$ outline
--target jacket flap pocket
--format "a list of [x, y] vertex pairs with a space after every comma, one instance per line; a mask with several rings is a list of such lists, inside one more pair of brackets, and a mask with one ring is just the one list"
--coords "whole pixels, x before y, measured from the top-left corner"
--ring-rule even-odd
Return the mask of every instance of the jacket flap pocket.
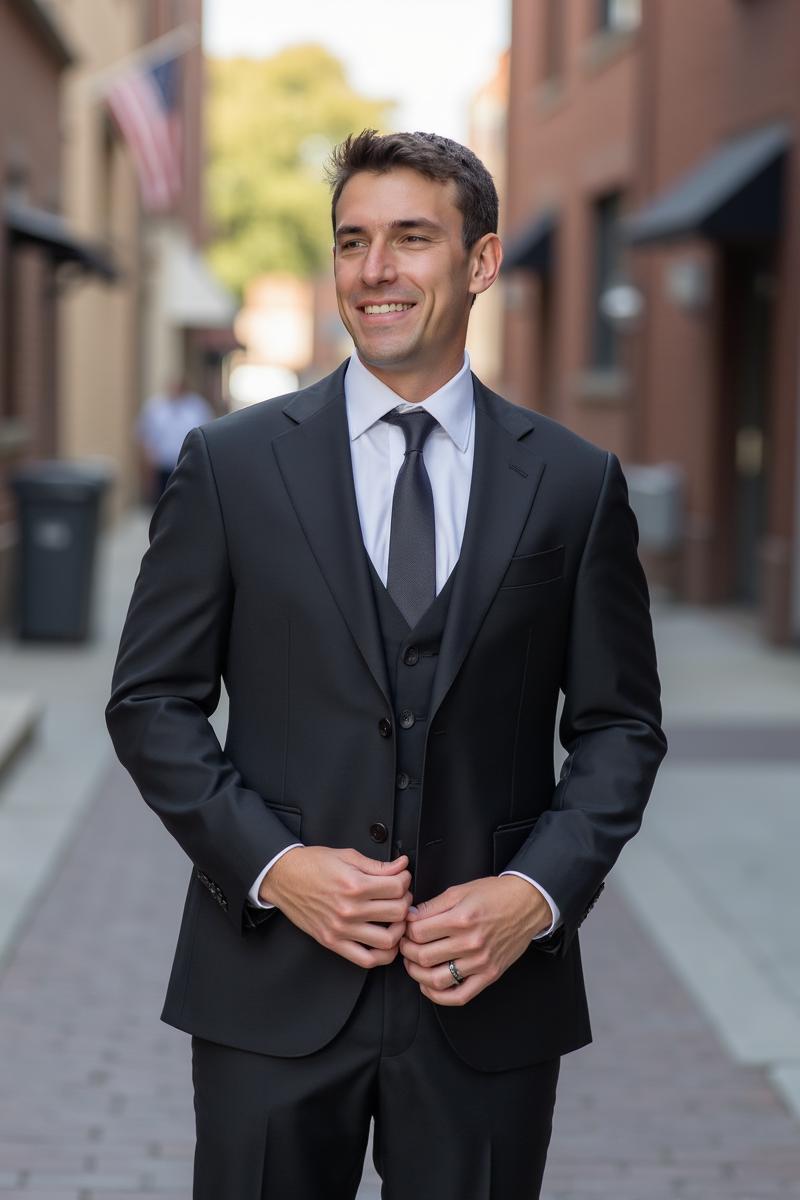
[[300, 838], [302, 821], [302, 811], [298, 808], [288, 805], [266, 801], [267, 805], [281, 821], [296, 837]]
[[538, 819], [538, 816], [498, 826], [493, 833], [493, 873], [497, 874], [506, 868], [509, 862], [523, 845]]
[[512, 558], [500, 586], [504, 588], [527, 586], [547, 582], [558, 578], [563, 574], [565, 546], [563, 544], [554, 548], [527, 555], [516, 556]]

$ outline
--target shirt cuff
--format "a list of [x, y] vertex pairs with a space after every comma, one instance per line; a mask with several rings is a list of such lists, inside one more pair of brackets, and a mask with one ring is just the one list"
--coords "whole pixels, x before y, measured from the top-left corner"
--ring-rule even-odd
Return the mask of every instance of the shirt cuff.
[[269, 861], [259, 874], [248, 894], [249, 903], [254, 907], [262, 909], [273, 909], [275, 905], [263, 902], [259, 896], [259, 891], [261, 883], [268, 872], [277, 861], [291, 849], [305, 845], [302, 843], [294, 843], [284, 848]]
[[547, 937], [554, 932], [560, 926], [560, 912], [559, 907], [547, 891], [533, 879], [523, 873], [516, 870], [508, 870], [500, 873], [500, 875], [514, 875], [527, 881], [535, 887], [541, 894], [547, 902], [551, 910], [552, 916], [552, 922], [548, 929], [537, 934], [532, 940], [538, 940]]

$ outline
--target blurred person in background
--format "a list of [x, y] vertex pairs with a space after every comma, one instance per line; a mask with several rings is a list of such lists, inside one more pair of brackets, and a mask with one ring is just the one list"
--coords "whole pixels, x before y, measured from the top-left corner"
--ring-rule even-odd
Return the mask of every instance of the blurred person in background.
[[[431, 133], [379, 135], [369, 129], [337, 146], [331, 161], [334, 272], [340, 313], [357, 352], [313, 386], [233, 413], [191, 432], [156, 518], [125, 626], [106, 715], [118, 756], [194, 865], [162, 1019], [192, 1035], [196, 1129], [194, 1200], [353, 1200], [360, 1182], [371, 1119], [384, 1200], [533, 1200], [540, 1195], [561, 1057], [591, 1041], [577, 932], [625, 842], [637, 832], [665, 748], [647, 586], [637, 555], [637, 531], [619, 461], [551, 419], [503, 400], [471, 374], [465, 344], [471, 304], [496, 281], [502, 257], [494, 181], [470, 149]], [[224, 678], [231, 705], [224, 749], [209, 724]], [[556, 783], [552, 744], [560, 689], [566, 694], [559, 732], [568, 757]]]
[[192, 389], [186, 377], [174, 381], [166, 391], [152, 395], [141, 409], [136, 422], [136, 431], [142, 454], [143, 492], [154, 504], [159, 499], [177, 462], [182, 444], [190, 430], [213, 419], [214, 413], [206, 400]]

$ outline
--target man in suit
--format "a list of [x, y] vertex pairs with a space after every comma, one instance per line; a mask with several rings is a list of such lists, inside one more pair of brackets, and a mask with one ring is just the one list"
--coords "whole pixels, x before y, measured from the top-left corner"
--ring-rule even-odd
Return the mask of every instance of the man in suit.
[[[470, 373], [465, 341], [471, 304], [495, 281], [502, 259], [492, 178], [471, 151], [441, 136], [364, 132], [337, 147], [330, 167], [336, 296], [357, 353], [311, 388], [253, 406], [191, 431], [157, 511], [123, 633], [106, 717], [118, 756], [194, 865], [162, 1019], [192, 1034], [196, 1123], [195, 1200], [351, 1200], [358, 1188], [371, 1117], [375, 1122], [374, 1157], [386, 1200], [529, 1199], [539, 1196], [561, 1056], [591, 1040], [576, 932], [624, 843], [636, 832], [665, 748], [647, 590], [636, 552], [637, 534], [618, 460], [551, 420], [502, 400]], [[224, 749], [209, 724], [224, 680], [231, 704]], [[556, 783], [552, 744], [560, 690], [565, 694], [559, 734], [568, 755]]]

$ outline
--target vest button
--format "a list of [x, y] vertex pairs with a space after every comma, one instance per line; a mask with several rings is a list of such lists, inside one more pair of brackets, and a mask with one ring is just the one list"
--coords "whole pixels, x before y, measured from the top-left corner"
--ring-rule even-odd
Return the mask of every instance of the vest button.
[[410, 709], [405, 709], [400, 712], [399, 718], [402, 729], [410, 729], [415, 723], [415, 714]]
[[415, 646], [411, 646], [406, 649], [403, 658], [404, 663], [408, 666], [413, 666], [419, 661], [419, 649]]
[[374, 842], [381, 843], [386, 842], [388, 835], [388, 830], [385, 824], [379, 822], [371, 825], [369, 832], [370, 837]]
[[392, 733], [392, 722], [386, 718], [381, 718], [378, 723], [378, 728], [380, 735], [384, 738], [389, 738]]
[[397, 774], [396, 783], [397, 788], [404, 791], [410, 785], [410, 779], [407, 773], [401, 772]]

